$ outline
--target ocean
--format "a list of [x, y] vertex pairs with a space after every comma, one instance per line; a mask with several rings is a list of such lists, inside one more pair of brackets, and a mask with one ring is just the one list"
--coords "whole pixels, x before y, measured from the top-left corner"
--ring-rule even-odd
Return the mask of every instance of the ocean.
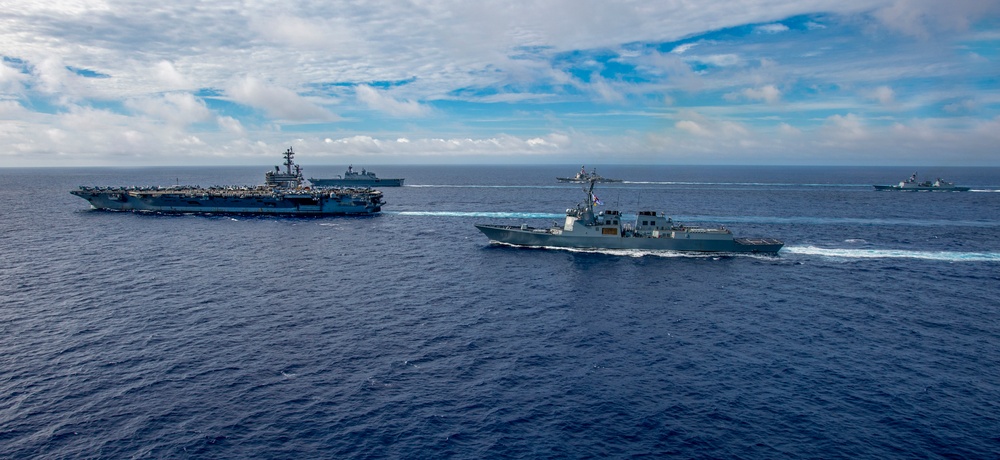
[[[966, 193], [874, 192], [871, 184], [891, 184], [910, 176], [912, 169], [880, 167], [597, 166], [598, 174], [626, 180], [595, 189], [606, 209], [620, 209], [628, 220], [638, 210], [664, 211], [677, 222], [725, 225], [739, 236], [774, 237], [786, 243], [777, 256], [516, 248], [490, 244], [473, 223], [549, 225], [584, 198], [579, 185], [554, 181], [577, 170], [565, 166], [387, 166], [372, 168], [382, 177], [405, 177], [407, 187], [383, 189], [387, 203], [378, 216], [311, 218], [118, 213], [90, 210], [87, 202], [67, 193], [81, 185], [249, 185], [262, 183], [266, 167], [0, 169], [0, 458], [505, 458], [999, 458], [1000, 446], [1000, 168], [921, 168], [922, 179], [936, 175], [974, 189]], [[306, 167], [306, 178], [341, 174], [343, 167]]]

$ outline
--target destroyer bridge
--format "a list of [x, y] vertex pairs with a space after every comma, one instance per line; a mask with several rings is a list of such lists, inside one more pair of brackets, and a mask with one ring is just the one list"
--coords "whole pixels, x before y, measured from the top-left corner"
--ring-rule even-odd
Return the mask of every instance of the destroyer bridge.
[[87, 200], [94, 209], [120, 211], [140, 211], [170, 213], [225, 213], [281, 215], [366, 215], [380, 212], [384, 203], [381, 191], [359, 187], [347, 188], [313, 187], [307, 186], [302, 177], [301, 167], [293, 163], [292, 158], [294, 154], [290, 148], [284, 153], [286, 169], [283, 173], [279, 167], [265, 174], [265, 185], [251, 186], [216, 186], [205, 188], [198, 186], [162, 186], [98, 187], [82, 186], [70, 193]]

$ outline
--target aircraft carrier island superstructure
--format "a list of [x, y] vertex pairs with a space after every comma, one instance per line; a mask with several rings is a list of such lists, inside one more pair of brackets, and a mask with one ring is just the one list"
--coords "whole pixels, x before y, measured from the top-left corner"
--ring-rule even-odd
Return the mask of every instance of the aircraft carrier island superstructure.
[[384, 203], [381, 191], [363, 187], [345, 188], [318, 187], [310, 186], [303, 178], [301, 167], [293, 162], [294, 153], [290, 147], [284, 154], [284, 172], [278, 166], [265, 174], [265, 184], [254, 186], [217, 186], [204, 188], [199, 186], [98, 187], [84, 186], [69, 192], [88, 201], [94, 209], [117, 211], [133, 211], [163, 213], [216, 213], [266, 215], [322, 216], [337, 215], [370, 215], [380, 212]]

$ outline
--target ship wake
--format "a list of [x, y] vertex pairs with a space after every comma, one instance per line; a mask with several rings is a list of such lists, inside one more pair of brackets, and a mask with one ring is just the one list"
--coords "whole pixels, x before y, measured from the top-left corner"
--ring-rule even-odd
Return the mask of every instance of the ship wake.
[[715, 260], [732, 257], [753, 258], [768, 260], [775, 260], [778, 255], [759, 253], [699, 252], [664, 250], [634, 249], [612, 249], [590, 248], [574, 248], [551, 246], [528, 246], [511, 244], [490, 240], [491, 245], [521, 249], [534, 249], [563, 251], [573, 253], [609, 255], [611, 256], [640, 258], [645, 257], [680, 258], [711, 259]]
[[471, 212], [449, 211], [401, 211], [394, 214], [405, 216], [419, 216], [442, 217], [467, 217], [490, 218], [507, 218], [530, 219], [562, 219], [566, 214], [519, 212]]
[[1000, 262], [1000, 252], [968, 252], [946, 251], [922, 251], [891, 249], [863, 249], [821, 248], [813, 246], [786, 246], [782, 249], [782, 253], [825, 257], [839, 259], [915, 259], [954, 262]]

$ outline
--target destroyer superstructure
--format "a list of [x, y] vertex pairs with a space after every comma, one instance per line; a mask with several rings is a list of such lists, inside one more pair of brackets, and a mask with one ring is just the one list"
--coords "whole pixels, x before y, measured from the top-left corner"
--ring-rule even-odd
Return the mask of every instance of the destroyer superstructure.
[[664, 250], [694, 252], [761, 253], [777, 253], [783, 245], [782, 241], [772, 238], [735, 238], [731, 231], [724, 227], [714, 227], [683, 225], [660, 213], [652, 211], [639, 211], [633, 223], [626, 223], [621, 213], [615, 210], [595, 211], [595, 205], [600, 203], [593, 191], [597, 178], [591, 177], [584, 186], [585, 200], [575, 208], [567, 209], [564, 225], [554, 225], [549, 228], [536, 228], [523, 224], [519, 226], [484, 224], [475, 224], [491, 241], [518, 246], [570, 248]]
[[951, 182], [945, 181], [939, 178], [934, 181], [918, 181], [916, 171], [908, 179], [901, 181], [896, 185], [873, 185], [876, 191], [969, 191], [970, 187], [964, 187], [956, 186]]
[[586, 171], [585, 166], [581, 166], [581, 170], [573, 177], [557, 177], [557, 181], [569, 183], [586, 183], [594, 180], [595, 182], [608, 183], [622, 182], [622, 179], [616, 179], [606, 178], [598, 175], [595, 167], [589, 172]]
[[265, 173], [265, 184], [256, 186], [217, 186], [204, 188], [199, 186], [96, 187], [84, 186], [69, 192], [88, 201], [94, 209], [121, 211], [138, 211], [168, 213], [214, 213], [321, 216], [332, 215], [368, 215], [380, 212], [384, 203], [380, 191], [362, 187], [346, 188], [310, 187], [303, 178], [301, 167], [293, 162], [294, 153], [290, 147], [284, 154], [284, 171], [279, 167]]

